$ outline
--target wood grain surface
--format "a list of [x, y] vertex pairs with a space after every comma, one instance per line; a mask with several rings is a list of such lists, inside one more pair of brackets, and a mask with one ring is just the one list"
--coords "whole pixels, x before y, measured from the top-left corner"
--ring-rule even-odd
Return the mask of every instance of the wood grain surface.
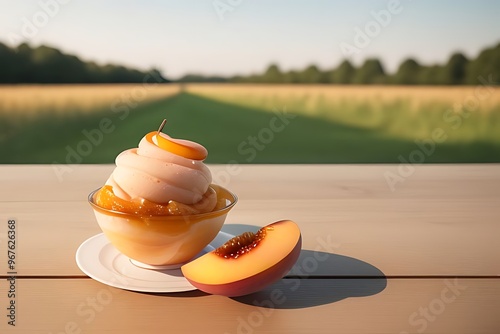
[[[496, 333], [500, 332], [500, 188], [500, 164], [477, 165], [242, 165], [238, 166], [210, 165], [215, 180], [238, 195], [239, 201], [226, 220], [223, 231], [235, 234], [281, 219], [292, 219], [299, 224], [303, 237], [303, 250], [297, 265], [285, 279], [264, 291], [244, 298], [232, 299], [195, 292], [159, 295], [131, 292], [108, 287], [87, 277], [76, 265], [75, 253], [81, 242], [100, 232], [86, 196], [104, 183], [114, 166], [110, 165], [89, 165], [67, 166], [64, 174], [60, 174], [60, 166], [0, 165], [0, 252], [6, 253], [7, 219], [15, 219], [17, 223], [17, 327], [8, 326], [4, 314], [0, 323], [1, 333], [159, 333], [168, 328], [169, 332], [242, 333]], [[6, 256], [0, 274], [0, 309], [7, 307]], [[385, 177], [403, 174], [402, 179], [392, 189]]]
[[[74, 333], [138, 333], [382, 333], [493, 333], [497, 333], [500, 326], [498, 311], [500, 307], [500, 279], [466, 279], [455, 281], [451, 279], [302, 279], [298, 288], [295, 282], [287, 283], [283, 280], [258, 294], [250, 297], [237, 299], [208, 295], [197, 291], [163, 295], [138, 293], [112, 288], [89, 279], [18, 279], [18, 320], [15, 328], [9, 328], [4, 319], [0, 324], [0, 333]], [[0, 294], [5, 296], [5, 287], [0, 285]]]

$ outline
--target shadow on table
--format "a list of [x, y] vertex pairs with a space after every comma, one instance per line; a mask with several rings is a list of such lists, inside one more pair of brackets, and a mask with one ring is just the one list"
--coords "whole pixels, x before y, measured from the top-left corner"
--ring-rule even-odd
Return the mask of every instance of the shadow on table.
[[[386, 278], [382, 271], [367, 262], [351, 257], [318, 251], [302, 250], [298, 261], [287, 277], [259, 292], [245, 296], [232, 298], [234, 300], [246, 304], [268, 308], [289, 309], [304, 308], [333, 303], [351, 297], [362, 297], [374, 295], [384, 290], [387, 284]], [[246, 225], [226, 225], [222, 231], [235, 235], [247, 231], [255, 231], [257, 227]]]

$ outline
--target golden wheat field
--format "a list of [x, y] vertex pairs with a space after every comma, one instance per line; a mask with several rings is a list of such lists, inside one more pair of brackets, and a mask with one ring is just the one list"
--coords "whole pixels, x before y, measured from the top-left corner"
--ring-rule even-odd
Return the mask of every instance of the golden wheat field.
[[187, 92], [223, 102], [263, 110], [286, 110], [317, 118], [321, 118], [340, 124], [377, 131], [385, 136], [410, 140], [428, 138], [434, 129], [442, 127], [452, 127], [448, 142], [469, 142], [473, 141], [500, 142], [500, 88], [488, 86], [372, 86], [282, 85], [231, 85], [200, 84], [187, 86]]
[[153, 101], [173, 95], [179, 92], [179, 86], [175, 85], [114, 84], [116, 85], [30, 85], [0, 86], [0, 114], [13, 113], [27, 115], [33, 115], [39, 112], [61, 113], [78, 111], [81, 112], [90, 112], [97, 111], [108, 108], [115, 102], [131, 100], [134, 103]]
[[500, 88], [479, 86], [436, 87], [432, 86], [354, 86], [298, 85], [189, 84], [183, 86], [175, 84], [150, 86], [144, 88], [139, 84], [124, 84], [112, 85], [34, 85], [0, 86], [0, 112], [14, 112], [31, 113], [40, 110], [50, 110], [56, 112], [78, 109], [84, 111], [93, 111], [109, 106], [113, 101], [127, 97], [135, 100], [150, 101], [167, 97], [178, 93], [182, 90], [189, 93], [217, 99], [223, 101], [261, 107], [279, 101], [292, 103], [298, 101], [305, 101], [304, 105], [308, 111], [313, 112], [318, 103], [322, 100], [330, 102], [353, 101], [375, 105], [401, 100], [410, 101], [412, 109], [416, 110], [423, 105], [430, 103], [445, 103], [449, 105], [469, 103], [473, 107], [477, 104], [477, 110], [491, 111], [494, 106], [500, 105]]
[[454, 124], [453, 118], [459, 118], [468, 122], [460, 122], [460, 131], [453, 131], [449, 141], [469, 141], [476, 140], [500, 142], [500, 88], [489, 86], [403, 86], [307, 85], [222, 84], [167, 84], [161, 85], [121, 84], [109, 85], [38, 85], [0, 86], [0, 115], [5, 123], [18, 123], [27, 117], [40, 115], [83, 114], [99, 111], [108, 112], [115, 106], [126, 106], [135, 109], [142, 104], [171, 97], [182, 92], [192, 96], [198, 96], [222, 103], [240, 106], [262, 111], [285, 110], [346, 125], [376, 130], [386, 135], [409, 139], [426, 138], [434, 128], [448, 124]]
[[365, 162], [397, 162], [400, 155], [416, 148], [416, 142], [428, 142], [437, 132], [445, 134], [446, 140], [425, 162], [497, 162], [500, 156], [500, 89], [491, 87], [332, 86], [316, 85], [171, 84], [144, 86], [132, 85], [78, 85], [0, 86], [0, 152], [4, 163], [48, 163], [65, 159], [67, 146], [75, 145], [85, 139], [84, 131], [99, 126], [101, 119], [108, 119], [116, 123], [116, 130], [107, 137], [107, 144], [98, 147], [86, 158], [85, 163], [109, 163], [113, 161], [113, 152], [136, 145], [135, 138], [163, 118], [168, 118], [171, 131], [187, 138], [195, 138], [213, 148], [209, 162], [223, 163], [235, 159], [242, 159], [234, 145], [260, 132], [275, 116], [285, 113], [294, 114], [296, 118], [285, 131], [275, 135], [277, 140], [260, 152], [254, 163], [271, 163], [294, 162], [306, 163]]
[[321, 102], [331, 102], [354, 101], [358, 103], [368, 103], [375, 106], [396, 101], [408, 101], [412, 110], [417, 110], [421, 107], [431, 103], [445, 104], [449, 105], [470, 103], [470, 107], [485, 111], [491, 111], [494, 106], [500, 105], [500, 88], [489, 86], [398, 86], [376, 85], [372, 86], [346, 85], [290, 85], [240, 84], [236, 85], [226, 84], [191, 84], [186, 87], [187, 92], [212, 98], [216, 98], [224, 101], [244, 103], [254, 106], [265, 106], [274, 108], [279, 106], [269, 104], [280, 102], [285, 104], [288, 100], [292, 107], [294, 102], [303, 101], [306, 111], [313, 112]]
[[411, 110], [416, 111], [430, 104], [444, 104], [455, 107], [460, 106], [484, 112], [491, 111], [500, 104], [500, 88], [479, 86], [436, 87], [432, 86], [359, 86], [349, 85], [345, 86], [307, 85], [260, 85], [230, 84], [195, 84], [179, 85], [175, 84], [143, 86], [139, 84], [109, 84], [107, 85], [30, 85], [0, 86], [0, 114], [11, 113], [33, 114], [39, 111], [47, 111], [58, 113], [77, 110], [89, 112], [109, 107], [114, 101], [126, 99], [143, 102], [161, 99], [177, 94], [182, 91], [226, 102], [272, 110], [281, 107], [293, 108], [313, 115], [321, 111], [326, 104], [355, 102], [359, 104], [369, 104], [376, 109], [388, 103], [404, 101]]

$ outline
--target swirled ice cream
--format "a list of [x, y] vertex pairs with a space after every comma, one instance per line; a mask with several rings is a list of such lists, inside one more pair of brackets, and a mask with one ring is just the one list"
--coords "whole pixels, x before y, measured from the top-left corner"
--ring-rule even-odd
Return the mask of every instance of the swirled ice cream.
[[210, 171], [203, 161], [207, 155], [207, 151], [202, 145], [190, 141], [172, 138], [160, 132], [164, 124], [163, 122], [159, 131], [151, 132], [142, 138], [137, 148], [128, 149], [119, 154], [116, 159], [116, 167], [103, 188], [96, 196], [97, 204], [110, 209], [130, 213], [152, 215], [169, 215], [192, 214], [212, 211], [216, 205], [217, 199], [215, 192], [210, 186], [212, 179]]

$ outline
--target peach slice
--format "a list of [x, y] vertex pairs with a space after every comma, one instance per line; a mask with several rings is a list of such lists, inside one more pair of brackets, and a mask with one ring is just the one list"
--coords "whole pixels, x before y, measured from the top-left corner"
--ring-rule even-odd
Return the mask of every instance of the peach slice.
[[233, 238], [220, 247], [186, 264], [181, 267], [182, 273], [191, 284], [200, 290], [208, 293], [232, 297], [246, 295], [258, 291], [280, 279], [289, 271], [298, 259], [301, 248], [301, 234], [297, 224], [289, 220], [282, 220], [263, 227], [256, 233], [246, 232], [239, 236]]
[[189, 159], [202, 161], [207, 157], [208, 153], [205, 147], [197, 143], [191, 141], [180, 139], [176, 139], [169, 136], [163, 133], [154, 131], [146, 134], [146, 140], [155, 145], [165, 150], [170, 152], [184, 157]]

